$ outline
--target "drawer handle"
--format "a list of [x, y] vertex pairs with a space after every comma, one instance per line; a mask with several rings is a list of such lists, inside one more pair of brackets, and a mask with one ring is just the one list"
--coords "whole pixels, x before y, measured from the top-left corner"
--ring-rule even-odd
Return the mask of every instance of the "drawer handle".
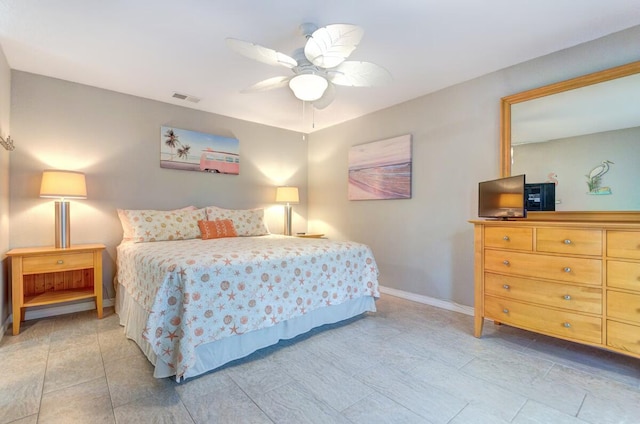
[[572, 325], [568, 322], [564, 322], [566, 323], [563, 323], [563, 326], [566, 328], [570, 328], [571, 326]]
[[508, 241], [510, 240], [509, 236], [505, 235], [503, 238], [504, 241]]
[[569, 239], [565, 239], [564, 242], [564, 244], [568, 245], [572, 243], [573, 242]]
[[571, 296], [567, 294], [568, 295], [565, 295], [563, 296], [564, 300], [571, 300]]
[[65, 262], [63, 260], [59, 259], [58, 261], [57, 259], [57, 264], [62, 264]]
[[565, 273], [569, 273], [571, 272], [571, 268], [570, 267], [566, 267], [563, 269]]
[[510, 288], [511, 287], [507, 284], [504, 284], [503, 287], [505, 290], [509, 290]]
[[509, 266], [510, 264], [511, 263], [507, 260], [504, 260], [503, 263], [505, 266]]
[[506, 308], [504, 308], [503, 311], [503, 313], [508, 314], [509, 312], [510, 311]]

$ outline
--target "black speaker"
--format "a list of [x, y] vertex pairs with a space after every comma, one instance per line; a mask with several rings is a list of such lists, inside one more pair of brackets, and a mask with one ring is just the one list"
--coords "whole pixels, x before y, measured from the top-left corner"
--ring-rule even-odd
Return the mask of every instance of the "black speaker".
[[534, 184], [525, 184], [525, 202], [527, 211], [555, 211], [555, 183], [534, 183]]

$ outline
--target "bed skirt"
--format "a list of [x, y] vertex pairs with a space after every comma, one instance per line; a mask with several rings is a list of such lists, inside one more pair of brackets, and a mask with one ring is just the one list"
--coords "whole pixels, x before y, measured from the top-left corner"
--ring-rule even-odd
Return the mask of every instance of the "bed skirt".
[[[351, 318], [366, 312], [376, 312], [374, 297], [366, 296], [347, 301], [341, 304], [317, 309], [302, 315], [266, 328], [241, 335], [227, 337], [211, 343], [201, 345], [196, 348], [197, 361], [183, 377], [190, 378], [215, 369], [231, 361], [242, 358], [262, 348], [276, 344], [281, 340], [290, 339], [307, 332], [314, 328], [327, 324], [331, 324]], [[159, 378], [169, 377], [176, 374], [175, 370], [155, 354], [147, 340], [143, 339], [142, 335], [147, 323], [148, 314], [134, 299], [129, 296], [124, 287], [118, 284], [116, 291], [116, 303], [115, 308], [119, 318], [120, 325], [124, 326], [126, 337], [134, 341], [154, 366], [154, 377]]]

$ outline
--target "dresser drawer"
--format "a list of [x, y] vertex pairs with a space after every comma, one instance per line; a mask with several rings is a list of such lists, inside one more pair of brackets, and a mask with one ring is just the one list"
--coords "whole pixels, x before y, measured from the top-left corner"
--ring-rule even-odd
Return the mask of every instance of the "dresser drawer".
[[533, 230], [529, 228], [497, 227], [485, 227], [484, 234], [486, 247], [501, 248], [519, 250], [532, 251], [533, 247]]
[[613, 261], [607, 261], [607, 284], [609, 287], [613, 287], [640, 291], [640, 263]]
[[55, 272], [78, 269], [91, 268], [94, 266], [94, 257], [92, 252], [83, 252], [81, 253], [64, 253], [49, 255], [27, 256], [22, 259], [23, 274]]
[[640, 294], [632, 294], [619, 292], [609, 290], [611, 291], [607, 291], [607, 316], [609, 317], [621, 319], [634, 322], [640, 324]]
[[607, 256], [613, 257], [633, 259], [640, 259], [640, 231], [607, 231]]
[[640, 326], [631, 325], [612, 321], [607, 321], [607, 346], [640, 355]]
[[583, 315], [571, 312], [559, 311], [538, 306], [522, 303], [512, 300], [487, 296], [485, 296], [485, 316], [500, 322], [548, 334], [594, 343], [602, 343], [602, 325], [601, 318]]
[[596, 287], [582, 286], [548, 282], [518, 277], [485, 273], [485, 293], [491, 295], [570, 310], [574, 311], [598, 314], [602, 313], [602, 290]]
[[484, 266], [485, 270], [505, 274], [548, 279], [581, 284], [602, 285], [602, 261], [598, 259], [593, 259], [529, 254], [520, 252], [502, 251], [487, 249], [485, 253], [485, 261]]
[[540, 252], [598, 256], [602, 255], [602, 230], [553, 228], [538, 228], [536, 232], [536, 250]]

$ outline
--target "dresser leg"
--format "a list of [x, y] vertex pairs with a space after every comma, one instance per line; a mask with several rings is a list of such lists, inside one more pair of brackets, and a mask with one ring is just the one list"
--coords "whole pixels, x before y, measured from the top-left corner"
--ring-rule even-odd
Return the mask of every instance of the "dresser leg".
[[474, 336], [478, 338], [480, 338], [482, 334], [483, 328], [484, 319], [482, 315], [476, 314], [474, 317]]

